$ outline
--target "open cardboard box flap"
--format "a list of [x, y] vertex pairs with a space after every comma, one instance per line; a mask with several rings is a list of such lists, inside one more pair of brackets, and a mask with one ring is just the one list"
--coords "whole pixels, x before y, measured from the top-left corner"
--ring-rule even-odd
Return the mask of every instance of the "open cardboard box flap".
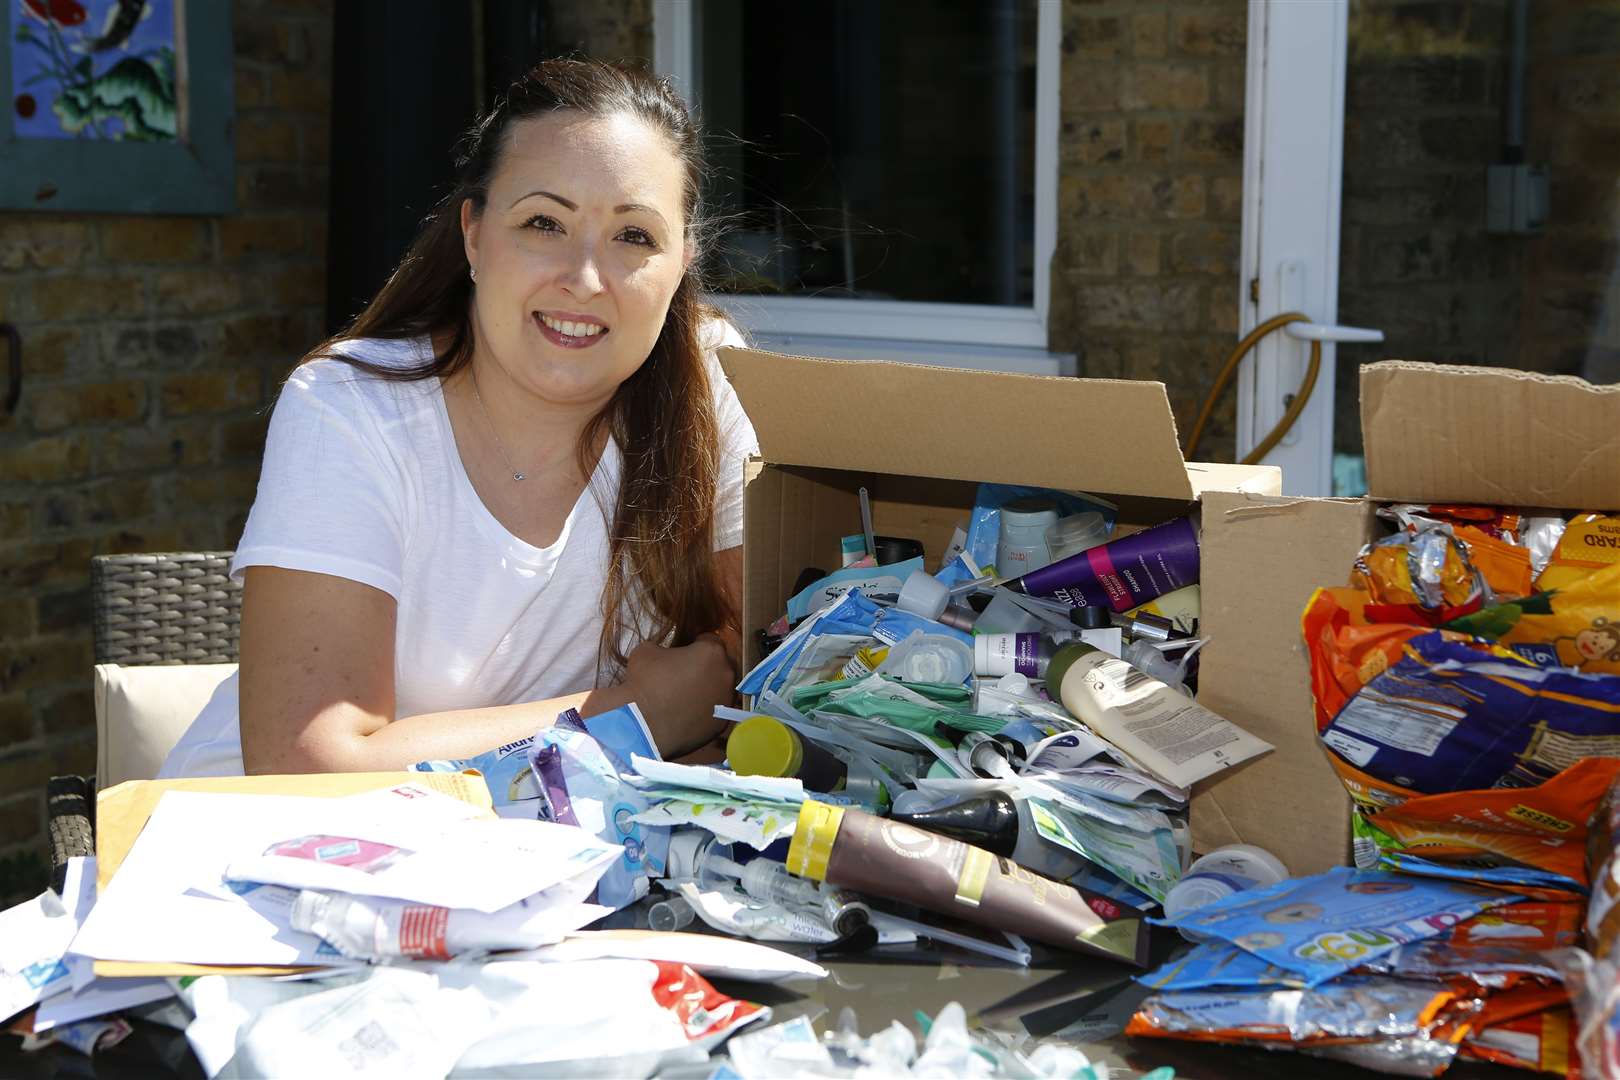
[[1620, 510], [1620, 386], [1595, 386], [1580, 379], [1487, 368], [1388, 361], [1363, 366], [1360, 376], [1362, 425], [1370, 496], [1377, 501], [1475, 503], [1581, 510]]
[[719, 359], [758, 435], [763, 459], [779, 464], [1071, 489], [1081, 482], [1087, 491], [1189, 500], [1203, 487], [1261, 483], [1266, 471], [1232, 472], [1233, 467], [1185, 465], [1164, 384], [998, 373], [882, 361], [816, 359], [730, 348], [720, 350]]

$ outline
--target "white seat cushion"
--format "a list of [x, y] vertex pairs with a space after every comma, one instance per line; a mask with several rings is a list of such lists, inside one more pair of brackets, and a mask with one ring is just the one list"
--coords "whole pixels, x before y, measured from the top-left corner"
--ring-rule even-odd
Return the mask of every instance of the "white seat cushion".
[[155, 778], [166, 757], [222, 681], [237, 671], [237, 664], [130, 666], [100, 664], [95, 666], [95, 703], [98, 741], [97, 790], [103, 790], [127, 780]]

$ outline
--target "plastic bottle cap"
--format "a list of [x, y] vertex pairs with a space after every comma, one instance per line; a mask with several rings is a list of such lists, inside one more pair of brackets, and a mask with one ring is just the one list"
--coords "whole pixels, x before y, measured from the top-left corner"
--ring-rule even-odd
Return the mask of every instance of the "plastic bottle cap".
[[772, 717], [756, 715], [743, 720], [732, 729], [727, 741], [727, 757], [733, 771], [739, 775], [790, 777], [796, 775], [803, 761], [803, 748], [798, 735], [785, 725]]
[[908, 576], [898, 595], [897, 606], [901, 609], [926, 619], [937, 620], [944, 611], [949, 600], [949, 587], [924, 571], [917, 571]]
[[1165, 919], [1174, 920], [1197, 909], [1213, 903], [1251, 886], [1249, 882], [1239, 879], [1232, 879], [1222, 875], [1189, 873], [1178, 881], [1166, 895], [1163, 904]]
[[1192, 861], [1187, 873], [1214, 873], [1237, 876], [1253, 880], [1260, 885], [1274, 884], [1288, 878], [1290, 874], [1285, 865], [1269, 851], [1253, 845], [1237, 844], [1220, 847]]

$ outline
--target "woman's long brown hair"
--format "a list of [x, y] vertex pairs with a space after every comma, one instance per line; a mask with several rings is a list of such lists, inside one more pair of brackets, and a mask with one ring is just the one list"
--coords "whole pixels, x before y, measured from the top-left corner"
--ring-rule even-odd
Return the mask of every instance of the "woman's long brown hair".
[[[718, 314], [701, 302], [695, 256], [674, 294], [663, 328], [647, 359], [582, 431], [576, 450], [581, 472], [590, 477], [603, 433], [612, 435], [624, 463], [610, 530], [607, 581], [603, 591], [599, 673], [622, 670], [627, 639], [685, 646], [701, 633], [737, 626], [737, 613], [720, 580], [713, 554], [714, 508], [719, 468], [719, 435], [700, 331], [705, 320]], [[380, 378], [408, 381], [450, 376], [469, 365], [473, 354], [472, 288], [459, 220], [464, 199], [480, 213], [513, 124], [566, 109], [596, 116], [631, 114], [663, 134], [686, 171], [683, 198], [688, 242], [700, 251], [704, 228], [700, 197], [704, 167], [699, 131], [672, 85], [637, 68], [591, 60], [561, 59], [544, 62], [519, 79], [457, 144], [455, 188], [434, 207], [393, 275], [351, 325], [305, 357], [339, 359]], [[415, 367], [385, 368], [332, 350], [337, 343], [362, 338], [404, 339], [430, 335], [448, 343], [428, 361]]]

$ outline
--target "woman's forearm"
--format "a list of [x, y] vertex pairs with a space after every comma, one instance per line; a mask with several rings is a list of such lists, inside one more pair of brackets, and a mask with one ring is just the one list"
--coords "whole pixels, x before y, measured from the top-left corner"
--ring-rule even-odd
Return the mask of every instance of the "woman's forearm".
[[539, 730], [550, 727], [561, 712], [573, 707], [588, 717], [633, 701], [631, 690], [621, 684], [538, 701], [495, 707], [422, 714], [397, 719], [367, 734], [355, 734], [336, 741], [326, 740], [320, 748], [294, 748], [278, 762], [247, 762], [250, 772], [341, 772], [403, 770], [420, 761], [467, 758], [535, 734]]

